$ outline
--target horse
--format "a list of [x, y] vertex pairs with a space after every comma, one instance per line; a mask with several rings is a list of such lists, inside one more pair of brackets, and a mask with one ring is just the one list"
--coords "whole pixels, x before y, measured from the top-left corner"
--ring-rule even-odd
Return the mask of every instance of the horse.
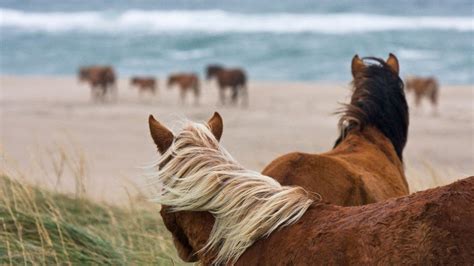
[[220, 103], [223, 105], [225, 104], [225, 92], [226, 88], [231, 88], [231, 100], [232, 104], [237, 104], [238, 97], [239, 93], [242, 93], [242, 104], [246, 106], [248, 105], [248, 99], [247, 78], [245, 73], [241, 68], [226, 69], [219, 65], [209, 65], [206, 70], [206, 79], [211, 80], [212, 78], [216, 78], [218, 82]]
[[81, 67], [78, 72], [78, 76], [79, 82], [88, 82], [91, 87], [91, 95], [93, 101], [97, 99], [101, 100], [105, 100], [106, 95], [110, 93], [116, 100], [117, 96], [116, 77], [115, 72], [111, 66], [89, 66]]
[[206, 124], [188, 122], [176, 136], [150, 114], [149, 121], [150, 133], [161, 157], [153, 166], [155, 170], [149, 177], [148, 183], [152, 200], [162, 205], [161, 215], [166, 227], [172, 234], [179, 256], [186, 262], [199, 261], [203, 264], [267, 265], [388, 264], [468, 264], [474, 260], [474, 176], [450, 185], [364, 206], [346, 207], [322, 202], [311, 193], [299, 186], [283, 186], [271, 177], [243, 168], [219, 143], [222, 133], [219, 114], [215, 114]]
[[143, 92], [148, 91], [154, 95], [156, 94], [157, 87], [157, 83], [155, 78], [153, 77], [141, 77], [135, 76], [130, 79], [130, 85], [132, 86], [136, 86], [138, 89], [140, 94]]
[[[286, 185], [299, 185], [310, 191], [319, 193], [325, 201], [338, 205], [347, 206], [362, 205], [409, 194], [409, 190], [404, 171], [402, 152], [406, 144], [409, 120], [408, 107], [406, 101], [402, 82], [398, 75], [399, 71], [398, 59], [391, 53], [386, 61], [377, 58], [369, 57], [362, 59], [355, 55], [352, 60], [351, 66], [353, 78], [353, 91], [350, 103], [344, 106], [339, 121], [340, 134], [332, 150], [319, 154], [314, 154], [295, 152], [283, 155], [274, 160], [263, 169], [262, 174], [272, 177]], [[376, 63], [366, 65], [363, 60], [370, 60]]]
[[408, 92], [412, 91], [415, 97], [415, 103], [416, 107], [420, 107], [421, 99], [424, 98], [429, 99], [431, 103], [434, 108], [434, 112], [436, 115], [437, 109], [439, 90], [439, 83], [435, 77], [425, 77], [411, 76], [406, 78], [405, 82], [406, 86], [405, 87]]
[[197, 75], [193, 73], [176, 73], [169, 76], [167, 84], [169, 89], [170, 88], [176, 84], [179, 86], [180, 90], [180, 95], [181, 103], [184, 105], [187, 92], [188, 91], [192, 90], [194, 93], [195, 98], [195, 102], [196, 106], [199, 102], [200, 89], [199, 80], [199, 79]]

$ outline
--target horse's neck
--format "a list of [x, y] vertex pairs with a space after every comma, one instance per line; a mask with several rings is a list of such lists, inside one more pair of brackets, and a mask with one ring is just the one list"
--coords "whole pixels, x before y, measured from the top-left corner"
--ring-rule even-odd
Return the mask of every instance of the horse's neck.
[[398, 156], [392, 143], [385, 135], [376, 128], [372, 126], [368, 126], [361, 130], [354, 130], [350, 131], [346, 137], [341, 143], [338, 147], [344, 149], [351, 148], [354, 142], [364, 145], [367, 149], [373, 149], [382, 152], [390, 163], [396, 166], [399, 170], [402, 175], [404, 171], [402, 160]]
[[[186, 236], [188, 240], [189, 244], [196, 253], [202, 249], [206, 244], [213, 227], [215, 219], [209, 212], [184, 211], [175, 213], [178, 217], [177, 221]], [[202, 261], [207, 261], [211, 262], [216, 255], [211, 252], [204, 254], [197, 254], [201, 262]]]

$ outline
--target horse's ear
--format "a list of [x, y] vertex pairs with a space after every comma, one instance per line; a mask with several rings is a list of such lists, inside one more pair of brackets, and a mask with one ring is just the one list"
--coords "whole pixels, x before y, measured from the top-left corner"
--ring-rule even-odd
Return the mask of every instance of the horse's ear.
[[358, 73], [362, 72], [365, 68], [366, 67], [362, 60], [361, 60], [357, 54], [353, 57], [351, 65], [351, 68], [352, 74], [354, 78], [355, 78]]
[[159, 122], [151, 115], [149, 117], [149, 123], [150, 133], [152, 138], [154, 142], [157, 146], [158, 150], [161, 154], [165, 153], [166, 151], [171, 145], [173, 141], [174, 137], [173, 133]]
[[210, 130], [218, 141], [220, 141], [223, 131], [223, 122], [222, 118], [218, 112], [215, 112], [212, 117], [211, 117], [207, 123], [210, 129]]
[[399, 72], [399, 63], [397, 57], [391, 53], [390, 52], [388, 59], [386, 61], [387, 64], [398, 76]]

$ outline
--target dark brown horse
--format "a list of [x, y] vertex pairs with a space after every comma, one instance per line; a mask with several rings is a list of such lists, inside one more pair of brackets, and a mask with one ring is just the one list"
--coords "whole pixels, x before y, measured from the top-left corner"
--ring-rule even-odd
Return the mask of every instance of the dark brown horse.
[[140, 95], [143, 91], [144, 92], [148, 91], [154, 95], [155, 93], [156, 95], [157, 87], [157, 82], [155, 78], [153, 77], [131, 77], [130, 82], [131, 86], [134, 86], [138, 88]]
[[180, 90], [180, 95], [181, 103], [184, 104], [185, 102], [186, 95], [188, 91], [192, 91], [194, 93], [195, 99], [195, 104], [199, 104], [200, 87], [199, 83], [199, 79], [197, 75], [193, 73], [177, 73], [170, 75], [168, 78], [168, 83], [167, 81], [168, 88], [170, 88], [174, 85], [178, 85], [178, 86]]
[[439, 94], [439, 84], [435, 77], [422, 77], [412, 76], [405, 79], [405, 87], [408, 92], [413, 92], [415, 99], [415, 104], [417, 108], [420, 105], [422, 98], [426, 98], [431, 101], [434, 108], [435, 115], [437, 111], [438, 98]]
[[91, 87], [91, 95], [93, 100], [105, 100], [105, 98], [109, 93], [115, 100], [117, 97], [116, 76], [115, 72], [111, 66], [100, 66], [91, 66], [81, 67], [78, 72], [78, 78], [80, 82], [87, 82]]
[[206, 70], [206, 76], [207, 80], [214, 78], [216, 78], [219, 87], [220, 103], [225, 105], [225, 90], [230, 87], [231, 91], [231, 103], [236, 104], [240, 93], [241, 95], [242, 103], [247, 106], [248, 104], [248, 95], [247, 80], [245, 72], [239, 68], [227, 69], [219, 65], [209, 65]]
[[198, 261], [206, 265], [216, 262], [240, 265], [338, 265], [344, 264], [371, 265], [390, 265], [413, 264], [420, 265], [443, 264], [466, 265], [474, 260], [474, 176], [450, 185], [365, 206], [353, 207], [343, 207], [319, 202], [299, 187], [286, 187], [274, 182], [268, 177], [243, 168], [217, 143], [222, 134], [221, 117], [216, 113], [205, 126], [191, 122], [176, 136], [150, 115], [149, 123], [151, 135], [162, 157], [157, 164], [158, 172], [150, 181], [155, 200], [163, 205], [161, 214], [166, 227], [172, 234], [175, 245], [181, 258], [187, 262]]
[[404, 173], [402, 153], [407, 140], [408, 124], [408, 109], [404, 93], [403, 84], [398, 75], [399, 69], [398, 59], [391, 53], [387, 61], [375, 58], [365, 58], [376, 63], [367, 65], [356, 55], [352, 61], [353, 85], [354, 89], [350, 103], [343, 109], [339, 124], [341, 133], [332, 150], [321, 154], [311, 154], [299, 152], [289, 153], [278, 158], [265, 167], [262, 173], [273, 178], [286, 185], [299, 185], [310, 191], [319, 193], [324, 200], [334, 204], [346, 206], [362, 205], [409, 194], [409, 190]]

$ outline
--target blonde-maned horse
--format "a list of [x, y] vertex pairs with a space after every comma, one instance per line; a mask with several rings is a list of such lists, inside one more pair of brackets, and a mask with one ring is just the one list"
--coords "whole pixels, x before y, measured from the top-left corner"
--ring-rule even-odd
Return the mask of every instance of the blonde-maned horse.
[[[409, 189], [405, 176], [402, 155], [407, 139], [409, 116], [402, 81], [399, 77], [399, 60], [391, 53], [386, 61], [377, 58], [369, 57], [361, 59], [357, 55], [352, 59], [353, 91], [351, 102], [344, 107], [339, 123], [340, 133], [333, 150], [320, 154], [313, 154], [298, 152], [289, 153], [278, 158], [265, 167], [262, 173], [272, 177], [287, 185], [299, 185], [310, 191], [320, 194], [323, 200], [334, 204], [346, 206], [362, 205], [409, 194]], [[372, 64], [365, 64], [363, 60], [372, 61]]]
[[150, 115], [149, 122], [151, 135], [162, 156], [154, 167], [155, 171], [149, 178], [150, 193], [153, 200], [162, 205], [161, 215], [166, 227], [172, 234], [175, 245], [181, 258], [187, 262], [199, 261], [203, 264], [268, 265], [335, 265], [346, 264], [369, 265], [391, 265], [470, 264], [474, 258], [474, 176], [448, 186], [417, 193], [413, 195], [359, 207], [343, 207], [319, 202], [313, 195], [301, 187], [283, 186], [272, 178], [244, 168], [218, 143], [223, 131], [220, 115], [215, 114], [207, 124], [187, 123], [182, 131], [175, 135]]

